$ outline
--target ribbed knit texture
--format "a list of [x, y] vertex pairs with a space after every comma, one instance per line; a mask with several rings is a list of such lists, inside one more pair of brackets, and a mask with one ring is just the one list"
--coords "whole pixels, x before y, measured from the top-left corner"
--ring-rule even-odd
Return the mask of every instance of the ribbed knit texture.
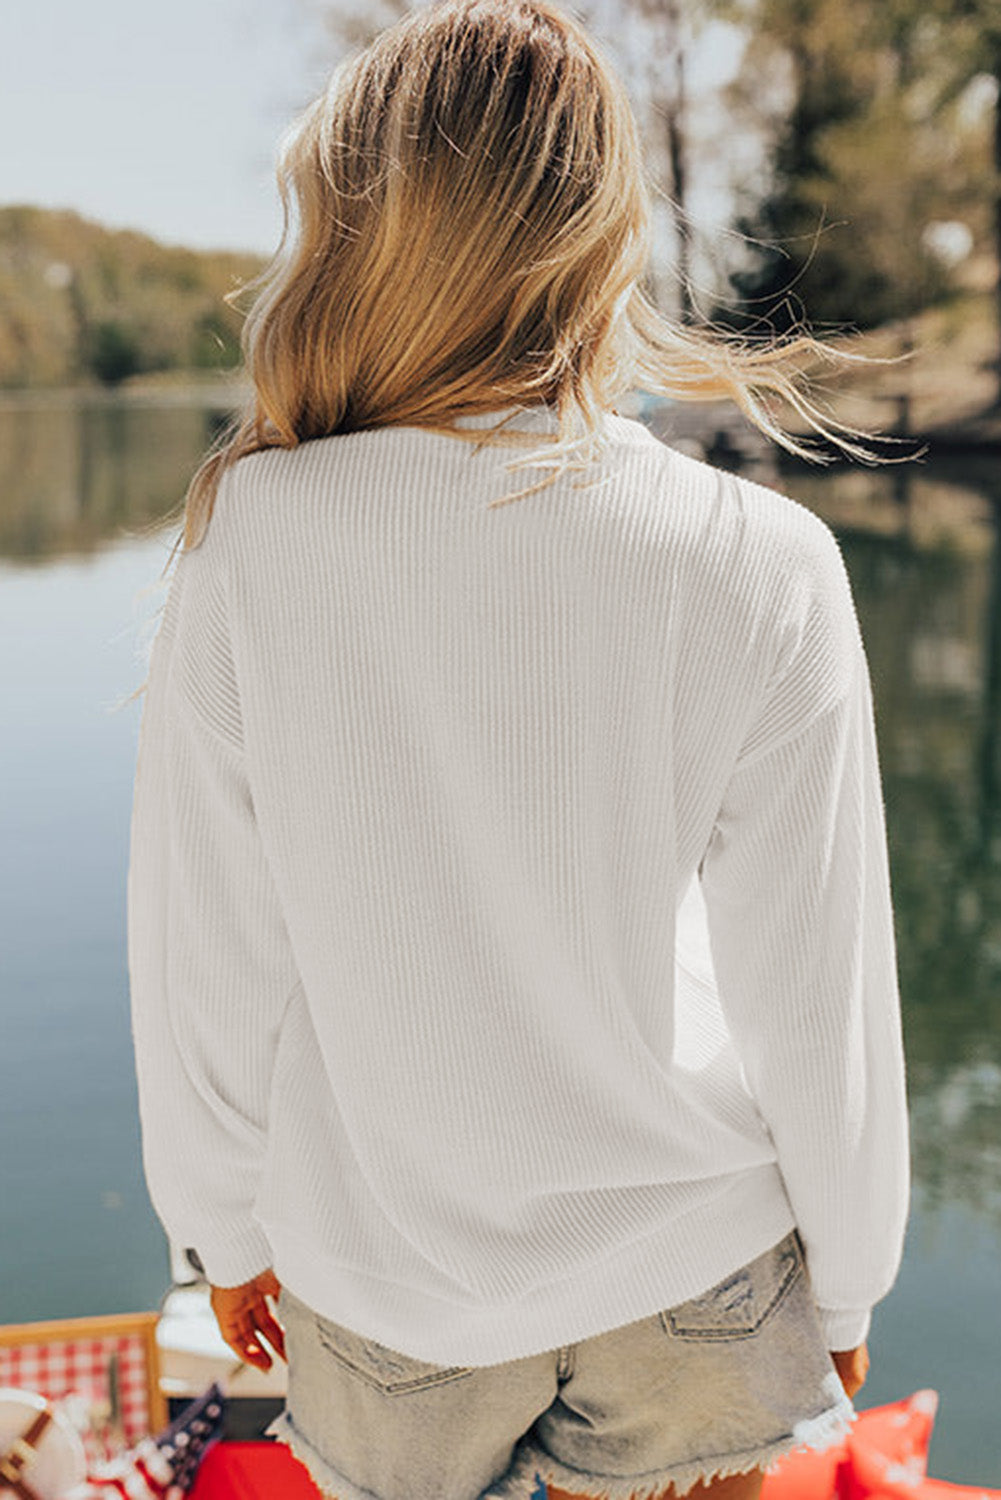
[[[612, 416], [598, 484], [573, 476], [493, 510], [485, 502], [533, 482], [539, 471], [504, 472], [514, 453], [403, 426], [340, 436], [242, 458], [225, 477], [204, 543], [179, 559], [153, 650], [140, 731], [128, 882], [129, 966], [145, 1172], [154, 1207], [175, 1244], [195, 1246], [213, 1284], [236, 1285], [267, 1267], [321, 1314], [418, 1358], [467, 1365], [496, 1363], [582, 1339], [694, 1297], [799, 1226], [829, 1347], [857, 1344], [899, 1267], [908, 1196], [907, 1120], [884, 823], [867, 668], [845, 569], [831, 531], [792, 500], [674, 452], [634, 421]], [[533, 407], [515, 425], [552, 431], [553, 413]]]

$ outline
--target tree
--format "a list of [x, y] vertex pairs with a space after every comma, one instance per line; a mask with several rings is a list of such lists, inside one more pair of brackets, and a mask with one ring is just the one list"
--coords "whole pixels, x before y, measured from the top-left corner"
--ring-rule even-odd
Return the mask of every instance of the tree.
[[937, 58], [938, 108], [946, 108], [981, 78], [993, 82], [993, 102], [988, 155], [989, 185], [984, 195], [990, 211], [994, 256], [997, 270], [995, 288], [998, 333], [997, 386], [994, 406], [1001, 406], [1001, 0], [920, 0], [890, 0], [890, 9], [901, 29], [917, 31], [924, 41], [924, 55]]
[[579, 11], [618, 65], [633, 105], [645, 154], [654, 183], [664, 182], [662, 201], [669, 206], [673, 242], [670, 251], [662, 244], [656, 245], [654, 273], [671, 266], [673, 286], [681, 319], [687, 322], [695, 317], [692, 289], [693, 235], [689, 204], [689, 186], [693, 143], [690, 130], [688, 71], [689, 52], [700, 23], [709, 16], [712, 7], [697, 8], [688, 0], [585, 0]]
[[70, 211], [14, 204], [0, 208], [0, 387], [44, 386], [93, 379], [114, 385], [134, 374], [176, 368], [231, 366], [239, 362], [240, 318], [222, 299], [235, 283], [259, 272], [263, 258], [234, 252], [193, 251], [163, 244], [130, 230], [111, 230]]
[[84, 356], [85, 365], [104, 385], [115, 386], [142, 369], [142, 356], [141, 341], [133, 327], [121, 319], [107, 319], [99, 322], [92, 328]]
[[[737, 103], [773, 135], [767, 189], [744, 207], [737, 225], [754, 247], [731, 279], [744, 304], [738, 322], [766, 315], [771, 324], [785, 329], [800, 321], [804, 306], [813, 322], [863, 327], [905, 318], [951, 291], [951, 272], [925, 229], [949, 218], [975, 219], [984, 184], [978, 166], [982, 128], [961, 122], [955, 95], [943, 87], [949, 74], [948, 47], [930, 47], [914, 0], [891, 0], [877, 8], [861, 0], [758, 0], [745, 6], [745, 19], [753, 28]], [[782, 80], [768, 101], [773, 115], [761, 110], [756, 82], [763, 76]]]

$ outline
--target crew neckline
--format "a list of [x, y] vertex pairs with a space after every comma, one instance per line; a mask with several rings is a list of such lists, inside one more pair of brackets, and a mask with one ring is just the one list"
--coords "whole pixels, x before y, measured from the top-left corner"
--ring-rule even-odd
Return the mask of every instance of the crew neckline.
[[547, 427], [554, 431], [558, 424], [558, 414], [556, 410], [544, 403], [537, 403], [528, 406], [513, 404], [483, 412], [459, 415], [453, 419], [453, 425], [466, 428], [490, 427], [517, 417], [535, 426]]
[[[555, 407], [542, 403], [526, 406], [514, 404], [484, 412], [463, 415], [453, 418], [453, 424], [457, 427], [474, 430], [504, 424], [502, 430], [557, 433], [559, 426], [559, 414]], [[615, 431], [618, 437], [633, 436], [649, 441], [658, 441], [639, 419], [628, 418], [610, 409], [603, 409], [603, 417], [607, 432]]]

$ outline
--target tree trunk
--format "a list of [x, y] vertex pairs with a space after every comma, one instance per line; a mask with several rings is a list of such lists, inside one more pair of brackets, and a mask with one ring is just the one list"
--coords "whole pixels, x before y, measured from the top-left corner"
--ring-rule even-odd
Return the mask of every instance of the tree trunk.
[[682, 35], [680, 9], [674, 0], [669, 7], [674, 39], [673, 70], [674, 76], [671, 100], [667, 109], [667, 139], [678, 250], [679, 307], [682, 322], [693, 322], [695, 312], [691, 289], [692, 234], [687, 209], [688, 180], [687, 159], [687, 92], [685, 43]]
[[993, 156], [994, 176], [993, 201], [996, 271], [995, 290], [997, 332], [997, 349], [996, 366], [998, 383], [995, 398], [995, 406], [1001, 409], [1001, 34], [994, 37], [990, 72], [994, 79], [997, 91], [997, 100], [994, 109]]
[[991, 559], [991, 584], [987, 602], [983, 732], [980, 747], [981, 832], [980, 853], [989, 862], [993, 859], [996, 842], [1001, 835], [1001, 497], [994, 495], [992, 499], [994, 541]]

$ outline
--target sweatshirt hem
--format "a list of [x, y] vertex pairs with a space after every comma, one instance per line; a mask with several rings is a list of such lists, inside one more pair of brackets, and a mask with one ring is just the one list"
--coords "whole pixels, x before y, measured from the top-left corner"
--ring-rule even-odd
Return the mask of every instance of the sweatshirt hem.
[[470, 1306], [467, 1292], [454, 1296], [396, 1282], [317, 1253], [316, 1246], [282, 1223], [265, 1222], [277, 1278], [296, 1297], [321, 1315], [411, 1356], [436, 1363], [486, 1366], [545, 1352], [639, 1320], [698, 1295], [779, 1242], [796, 1224], [778, 1169], [773, 1164], [739, 1177], [713, 1200], [560, 1279], [541, 1282], [515, 1302], [483, 1300]]

